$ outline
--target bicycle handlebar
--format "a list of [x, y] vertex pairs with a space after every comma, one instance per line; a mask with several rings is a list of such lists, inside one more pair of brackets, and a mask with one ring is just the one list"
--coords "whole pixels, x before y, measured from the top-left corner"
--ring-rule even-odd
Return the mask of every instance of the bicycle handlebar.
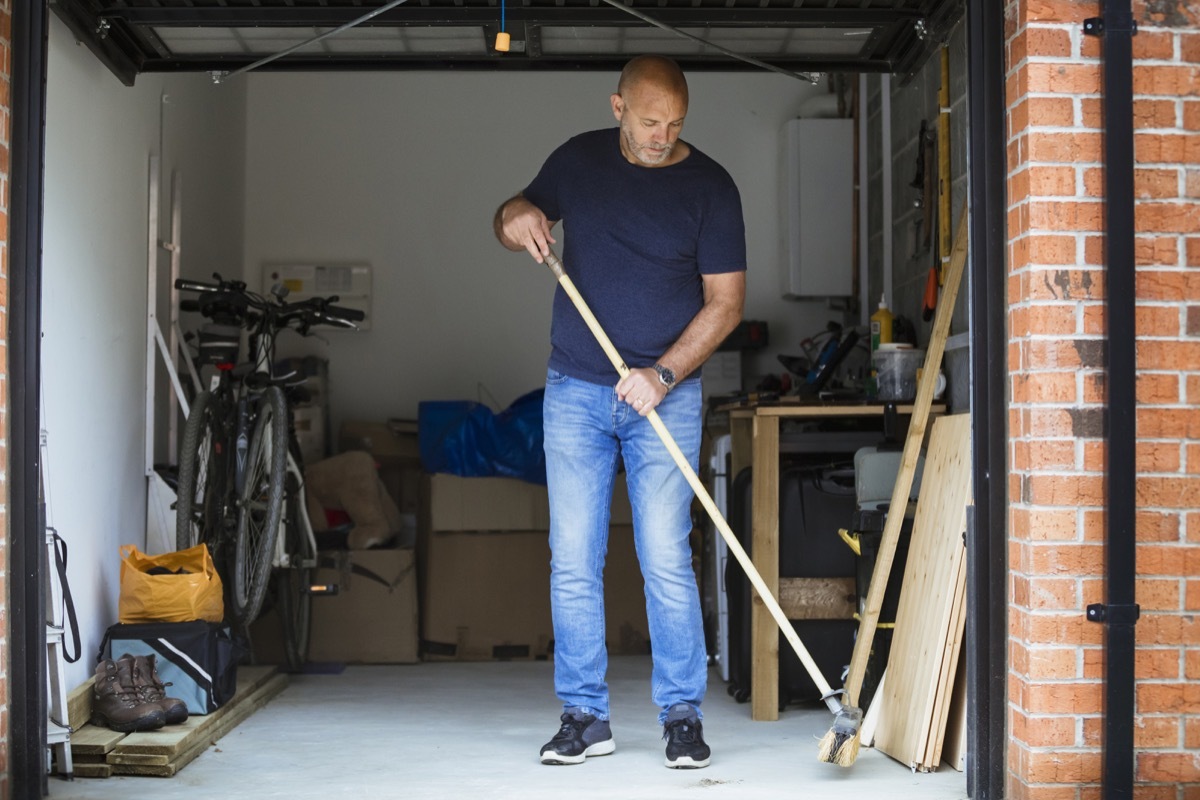
[[[183, 300], [180, 305], [181, 310], [199, 312], [210, 318], [214, 315], [215, 302], [204, 303], [206, 293], [213, 299], [230, 299], [233, 294], [247, 306], [261, 314], [243, 313], [241, 323], [251, 328], [266, 318], [274, 328], [292, 327], [291, 322], [296, 321], [295, 329], [303, 335], [307, 335], [308, 328], [315, 324], [324, 324], [357, 330], [356, 322], [365, 319], [365, 313], [361, 310], [331, 305], [340, 298], [335, 295], [327, 297], [312, 297], [299, 302], [289, 303], [280, 298], [272, 300], [247, 290], [245, 281], [225, 281], [219, 274], [214, 273], [215, 283], [180, 278], [175, 281], [175, 287], [181, 290], [198, 292], [202, 296], [195, 300]], [[222, 310], [228, 313], [229, 309], [227, 304]]]

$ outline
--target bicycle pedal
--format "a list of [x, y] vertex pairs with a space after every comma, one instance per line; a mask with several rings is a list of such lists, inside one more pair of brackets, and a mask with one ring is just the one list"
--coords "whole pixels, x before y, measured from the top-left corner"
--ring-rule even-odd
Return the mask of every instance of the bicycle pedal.
[[312, 584], [307, 587], [307, 593], [311, 595], [333, 596], [339, 594], [339, 588], [337, 584]]

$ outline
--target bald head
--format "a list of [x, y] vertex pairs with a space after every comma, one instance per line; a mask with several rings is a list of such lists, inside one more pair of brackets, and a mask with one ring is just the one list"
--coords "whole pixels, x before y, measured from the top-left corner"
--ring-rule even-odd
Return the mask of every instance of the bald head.
[[621, 74], [617, 89], [618, 94], [627, 96], [631, 93], [644, 89], [650, 89], [675, 95], [685, 108], [688, 101], [688, 89], [686, 80], [680, 67], [672, 59], [655, 55], [642, 55], [634, 58], [627, 63]]

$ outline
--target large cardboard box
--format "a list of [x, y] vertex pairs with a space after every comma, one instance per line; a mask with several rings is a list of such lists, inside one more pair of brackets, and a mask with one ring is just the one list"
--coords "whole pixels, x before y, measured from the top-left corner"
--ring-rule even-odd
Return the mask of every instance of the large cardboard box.
[[[470, 478], [439, 474], [424, 476], [418, 544], [421, 590], [421, 652], [426, 659], [485, 660], [499, 658], [541, 658], [551, 653], [553, 636], [549, 592], [550, 563], [548, 498], [546, 487], [508, 478]], [[615, 482], [611, 512], [610, 544], [606, 570], [606, 627], [610, 654], [649, 652], [643, 585], [633, 543], [630, 508], [623, 474]]]
[[[509, 478], [467, 478], [440, 473], [424, 475], [421, 508], [422, 528], [432, 532], [465, 531], [548, 531], [550, 522], [547, 488], [543, 486]], [[615, 479], [610, 513], [610, 525], [632, 525], [632, 514], [623, 473]]]
[[[321, 551], [321, 567], [314, 571], [314, 584], [332, 583], [338, 585], [338, 594], [313, 597], [309, 661], [378, 664], [414, 663], [418, 661], [418, 616], [415, 554], [412, 549], [374, 549], [345, 551]], [[268, 663], [281, 663], [282, 655], [278, 617], [271, 611], [262, 615], [251, 628], [256, 660]]]

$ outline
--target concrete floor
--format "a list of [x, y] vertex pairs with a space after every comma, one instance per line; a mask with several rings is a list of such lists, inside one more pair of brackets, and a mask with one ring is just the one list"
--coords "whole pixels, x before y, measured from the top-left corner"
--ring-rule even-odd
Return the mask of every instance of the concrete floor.
[[357, 666], [335, 675], [296, 675], [286, 690], [172, 778], [50, 779], [50, 798], [90, 800], [292, 798], [522, 798], [599, 798], [626, 799], [802, 797], [806, 800], [960, 800], [966, 797], [965, 775], [943, 766], [937, 773], [917, 774], [881, 753], [864, 748], [853, 768], [845, 769], [817, 761], [817, 741], [829, 728], [833, 716], [822, 706], [811, 709], [788, 708], [776, 723], [752, 722], [749, 704], [734, 703], [714, 670], [705, 709], [705, 736], [713, 751], [712, 766], [699, 770], [673, 770], [663, 767], [663, 743], [649, 695], [649, 657], [616, 657], [609, 668], [616, 753], [574, 766], [543, 766], [536, 758], [541, 745], [556, 732], [560, 708], [552, 688], [552, 664], [545, 662], [429, 663], [407, 666]]

